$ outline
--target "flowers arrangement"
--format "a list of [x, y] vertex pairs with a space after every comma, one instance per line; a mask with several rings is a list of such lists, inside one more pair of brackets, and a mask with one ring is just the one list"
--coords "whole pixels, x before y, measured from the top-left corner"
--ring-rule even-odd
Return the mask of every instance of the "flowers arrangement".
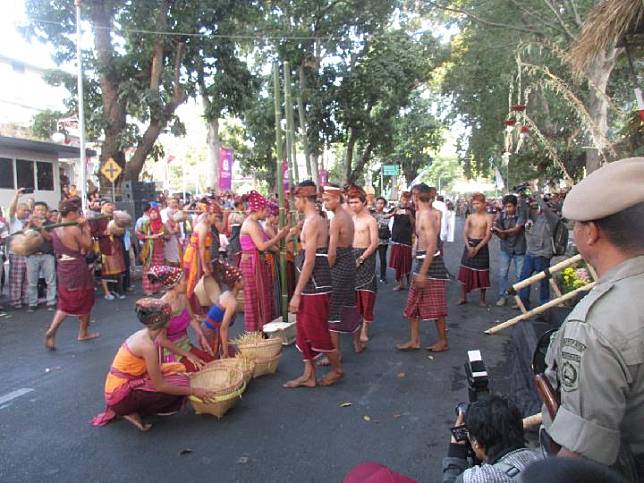
[[560, 272], [560, 286], [562, 290], [562, 293], [567, 293], [584, 286], [592, 282], [592, 278], [586, 267], [577, 268], [573, 267], [567, 267]]

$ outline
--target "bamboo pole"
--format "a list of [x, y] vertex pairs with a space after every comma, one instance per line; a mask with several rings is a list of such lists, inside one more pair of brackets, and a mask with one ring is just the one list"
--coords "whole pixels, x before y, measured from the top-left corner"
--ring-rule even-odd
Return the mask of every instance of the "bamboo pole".
[[528, 429], [533, 427], [538, 426], [542, 423], [542, 414], [540, 413], [536, 413], [536, 414], [523, 418], [523, 427], [524, 429]]
[[287, 121], [288, 136], [290, 141], [291, 157], [293, 167], [294, 179], [295, 183], [299, 183], [300, 179], [299, 174], [299, 168], [296, 155], [297, 151], [296, 143], [295, 128], [293, 104], [292, 87], [290, 73], [290, 69], [285, 71], [285, 86], [288, 96], [288, 101], [285, 106], [285, 113]]
[[516, 324], [521, 321], [542, 313], [549, 309], [575, 297], [578, 294], [585, 291], [589, 291], [594, 286], [596, 282], [592, 282], [592, 283], [585, 285], [565, 294], [542, 305], [497, 325], [496, 325], [485, 331], [486, 334], [491, 335], [499, 331]]
[[283, 75], [284, 89], [285, 115], [286, 119], [286, 153], [289, 169], [289, 192], [293, 193], [295, 186], [295, 179], [297, 179], [296, 170], [294, 164], [295, 164], [292, 155], [292, 147], [291, 124], [292, 120], [288, 114], [289, 111], [288, 106], [292, 103], [290, 87], [290, 63], [286, 60], [283, 65], [284, 73]]
[[303, 66], [301, 64], [298, 69], [299, 81], [299, 89], [297, 99], [299, 120], [302, 139], [302, 144], [305, 156], [308, 176], [319, 186], [319, 176], [317, 163], [312, 163], [308, 140], [305, 111], [304, 108], [304, 98], [306, 86], [306, 80]]
[[[567, 267], [583, 260], [582, 256], [579, 254], [572, 257], [562, 261], [548, 268], [551, 274], [559, 271]], [[545, 278], [546, 278], [546, 272], [540, 272], [532, 276], [513, 285], [513, 289], [517, 291]]]
[[[283, 156], [282, 147], [281, 124], [281, 107], [280, 90], [279, 65], [276, 61], [273, 65], [274, 108], [275, 114], [276, 154], [276, 177], [279, 205], [279, 226], [281, 230], [286, 224], [285, 203], [282, 168]], [[288, 321], [288, 289], [286, 285], [287, 280], [286, 269], [286, 244], [285, 240], [280, 240], [280, 265], [281, 291], [281, 307], [282, 319], [284, 322]]]

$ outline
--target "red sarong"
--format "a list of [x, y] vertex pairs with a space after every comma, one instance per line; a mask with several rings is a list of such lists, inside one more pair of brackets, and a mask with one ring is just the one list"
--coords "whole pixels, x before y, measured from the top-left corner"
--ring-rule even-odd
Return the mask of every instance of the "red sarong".
[[269, 323], [272, 317], [273, 303], [273, 290], [269, 268], [263, 256], [256, 250], [249, 250], [242, 253], [240, 265], [244, 283], [244, 323], [246, 331], [261, 331], [264, 324]]
[[440, 280], [428, 279], [424, 287], [418, 287], [412, 283], [409, 292], [406, 306], [403, 313], [404, 318], [409, 319], [432, 320], [447, 317], [446, 283], [445, 280]]
[[93, 286], [90, 288], [83, 288], [71, 290], [60, 284], [57, 288], [58, 295], [57, 309], [63, 312], [67, 315], [74, 316], [82, 316], [90, 314], [95, 301], [95, 291]]
[[328, 320], [329, 294], [321, 294], [313, 295], [306, 294], [302, 295], [299, 309], [297, 313], [297, 325], [296, 346], [299, 351], [302, 352], [304, 361], [311, 361], [320, 353], [327, 352], [331, 352], [335, 349], [329, 333]]
[[395, 275], [396, 281], [400, 282], [404, 277], [408, 276], [412, 268], [412, 247], [408, 245], [392, 242], [389, 263], [389, 267], [395, 270]]
[[375, 293], [367, 290], [356, 290], [357, 307], [360, 314], [365, 322], [370, 323], [374, 321], [374, 310], [376, 295]]
[[490, 283], [489, 270], [478, 270], [461, 265], [457, 277], [458, 281], [464, 285], [466, 294], [476, 289], [485, 289], [490, 287]]

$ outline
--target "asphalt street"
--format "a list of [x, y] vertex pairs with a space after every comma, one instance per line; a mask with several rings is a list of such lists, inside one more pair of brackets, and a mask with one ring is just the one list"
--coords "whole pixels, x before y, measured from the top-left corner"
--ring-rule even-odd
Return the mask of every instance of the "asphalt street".
[[[467, 350], [480, 349], [491, 373], [492, 389], [506, 393], [509, 389], [507, 355], [509, 348], [509, 333], [492, 336], [483, 335], [483, 330], [515, 313], [509, 308], [495, 308], [496, 288], [488, 294], [489, 308], [477, 307], [475, 293], [469, 305], [456, 306], [460, 288], [456, 282], [449, 283], [449, 352], [432, 355], [424, 350], [402, 354], [394, 349], [395, 344], [408, 339], [408, 324], [401, 316], [408, 292], [392, 292], [391, 273], [389, 285], [380, 284], [369, 348], [360, 356], [346, 350], [343, 358], [347, 377], [332, 388], [283, 390], [282, 383], [300, 374], [303, 365], [294, 345], [286, 348], [277, 374], [254, 380], [238, 405], [221, 420], [195, 414], [189, 405], [179, 415], [154, 421], [152, 430], [143, 434], [122, 420], [101, 428], [93, 428], [88, 421], [104, 408], [103, 389], [105, 374], [118, 347], [127, 336], [140, 328], [132, 307], [140, 292], [130, 295], [126, 300], [109, 302], [99, 298], [93, 314], [93, 330], [101, 332], [99, 340], [76, 343], [77, 321], [68, 318], [58, 334], [56, 352], [48, 353], [43, 346], [44, 332], [53, 314], [42, 309], [30, 314], [19, 310], [0, 320], [0, 482], [46, 481], [57, 482], [186, 481], [339, 482], [353, 466], [366, 461], [379, 461], [419, 481], [440, 481], [440, 462], [446, 451], [456, 403], [468, 399], [463, 365]], [[456, 242], [446, 245], [447, 267], [453, 275], [457, 272], [462, 249], [461, 233], [457, 233]], [[433, 323], [423, 324], [423, 346], [432, 343], [436, 335]], [[493, 276], [498, 245], [494, 241], [491, 248]], [[350, 349], [349, 339], [344, 340], [344, 349]], [[236, 332], [243, 325], [238, 318]]]

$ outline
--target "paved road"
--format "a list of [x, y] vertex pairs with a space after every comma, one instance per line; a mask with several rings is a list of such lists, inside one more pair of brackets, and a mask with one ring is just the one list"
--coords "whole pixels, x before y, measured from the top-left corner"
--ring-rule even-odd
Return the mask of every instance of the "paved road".
[[[457, 308], [458, 285], [450, 282], [449, 351], [430, 357], [426, 351], [399, 353], [392, 347], [407, 338], [407, 325], [401, 316], [407, 294], [391, 292], [391, 284], [379, 286], [375, 322], [368, 350], [360, 355], [345, 353], [346, 378], [334, 388], [286, 390], [280, 384], [301, 372], [301, 359], [293, 346], [286, 349], [278, 373], [254, 381], [236, 408], [221, 420], [195, 415], [189, 407], [174, 417], [157, 421], [151, 431], [143, 435], [122, 420], [102, 428], [92, 428], [88, 421], [104, 407], [102, 392], [105, 373], [118, 346], [131, 333], [140, 328], [132, 309], [136, 294], [123, 301], [99, 301], [94, 313], [95, 327], [103, 336], [98, 340], [82, 344], [75, 341], [76, 321], [69, 319], [59, 333], [56, 353], [47, 353], [42, 346], [44, 332], [52, 314], [41, 310], [32, 315], [20, 311], [0, 320], [0, 481], [208, 481], [319, 482], [339, 481], [351, 467], [367, 460], [380, 461], [421, 481], [438, 481], [456, 403], [467, 398], [463, 367], [466, 349], [480, 348], [489, 367], [496, 391], [507, 392], [509, 384], [506, 363], [509, 335], [486, 336], [481, 333], [493, 322], [507, 318], [513, 312], [505, 308], [482, 309], [473, 304]], [[462, 241], [447, 245], [447, 267], [455, 274], [460, 259]], [[436, 337], [433, 324], [423, 325], [423, 343], [429, 344]], [[338, 407], [342, 402], [352, 402], [350, 407]], [[494, 293], [487, 298], [493, 304]], [[497, 249], [494, 244], [492, 262]]]

